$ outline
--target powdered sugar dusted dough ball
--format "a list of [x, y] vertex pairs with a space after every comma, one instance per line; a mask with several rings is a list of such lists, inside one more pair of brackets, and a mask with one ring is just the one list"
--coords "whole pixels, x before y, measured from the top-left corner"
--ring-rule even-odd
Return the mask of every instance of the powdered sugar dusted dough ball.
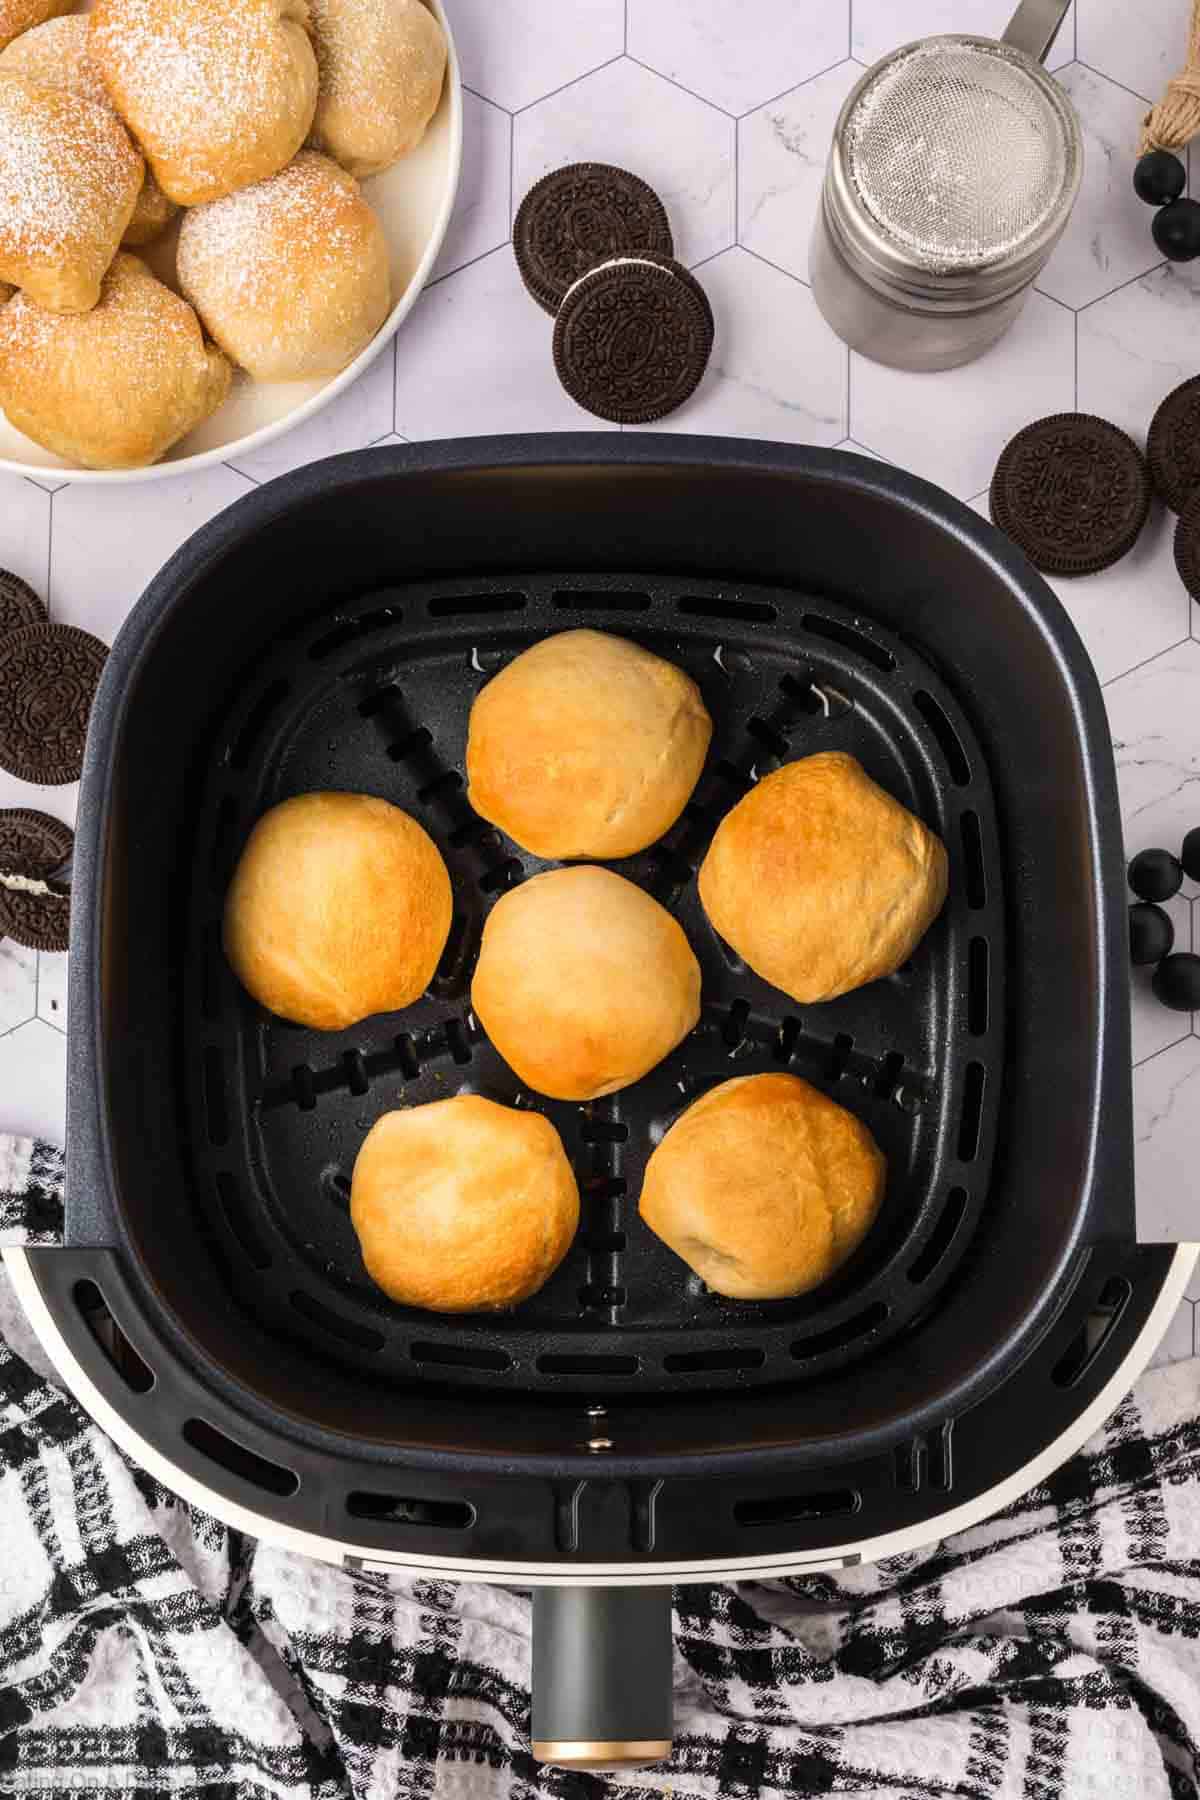
[[439, 103], [446, 69], [447, 45], [441, 26], [421, 0], [310, 0], [311, 24], [321, 77], [312, 141], [360, 179], [390, 167], [419, 143]]
[[[20, 36], [0, 54], [0, 74], [15, 74], [38, 85], [72, 93], [114, 112], [106, 89], [90, 53], [90, 27], [86, 15], [53, 18]], [[163, 193], [149, 168], [123, 241], [126, 245], [141, 246], [159, 235], [177, 211], [174, 205]]]
[[75, 0], [0, 0], [0, 50], [21, 35], [46, 21], [69, 11]]
[[186, 215], [181, 229], [178, 263], [180, 285], [218, 344], [257, 380], [274, 381], [331, 377], [352, 361], [381, 328], [392, 306], [389, 255], [382, 227], [353, 178], [324, 156], [306, 150], [279, 176]]
[[140, 143], [165, 194], [182, 206], [207, 203], [271, 176], [287, 164], [303, 144], [311, 128], [317, 97], [317, 63], [308, 32], [308, 0], [97, 0], [91, 15], [92, 53], [115, 105]]

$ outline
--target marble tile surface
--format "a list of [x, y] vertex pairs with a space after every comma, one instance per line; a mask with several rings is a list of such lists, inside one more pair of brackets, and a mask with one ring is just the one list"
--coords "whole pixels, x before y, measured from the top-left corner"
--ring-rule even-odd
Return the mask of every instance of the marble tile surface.
[[713, 6], [710, 0], [628, 0], [628, 54], [706, 100], [738, 116], [791, 86], [811, 77], [848, 55], [850, 20], [850, 0], [824, 0], [821, 5], [797, 6], [794, 0], [754, 0], [752, 5]]
[[[318, 457], [377, 442], [513, 431], [604, 429], [563, 394], [550, 363], [551, 322], [524, 294], [509, 247], [513, 207], [541, 173], [575, 157], [611, 159], [644, 174], [665, 198], [681, 258], [696, 267], [714, 305], [718, 346], [705, 384], [666, 428], [845, 446], [913, 469], [984, 510], [995, 458], [1008, 436], [1037, 416], [1076, 407], [1104, 414], [1142, 441], [1155, 406], [1176, 384], [1200, 371], [1200, 268], [1162, 265], [1129, 184], [1140, 116], [1184, 58], [1190, 0], [1076, 0], [1049, 59], [1079, 109], [1088, 153], [1085, 185], [1071, 225], [1013, 333], [977, 364], [939, 376], [906, 376], [849, 356], [821, 320], [807, 284], [809, 239], [834, 120], [862, 68], [897, 45], [934, 31], [1003, 32], [1016, 0], [754, 0], [753, 7], [709, 0], [448, 0], [464, 71], [466, 164], [457, 208], [432, 283], [391, 350], [333, 408], [244, 464], [150, 486], [108, 490], [0, 476], [0, 560], [48, 594], [54, 615], [112, 638], [150, 577], [195, 528], [257, 484]], [[1200, 612], [1185, 597], [1172, 568], [1172, 518], [1157, 508], [1134, 554], [1099, 578], [1053, 584], [1097, 666], [1113, 726], [1129, 850], [1177, 840], [1200, 816]], [[1199, 1234], [1196, 1170], [1200, 1151], [1200, 1038], [1192, 1018], [1163, 1011], [1134, 972], [1133, 1015], [1139, 1205], [1144, 1235]], [[31, 956], [0, 944], [0, 1126], [62, 1137], [67, 959]], [[0, 805], [33, 805], [72, 821], [76, 789], [35, 790], [0, 773]], [[1170, 907], [1181, 947], [1195, 939], [1199, 898], [1192, 884]], [[1198, 1281], [1162, 1355], [1188, 1354]]]
[[589, 159], [616, 162], [646, 179], [661, 197], [671, 219], [677, 257], [690, 266], [732, 245], [735, 237], [735, 122], [693, 95], [638, 64], [622, 58], [517, 117], [514, 126], [514, 199], [516, 204], [534, 182], [551, 169], [571, 161]]

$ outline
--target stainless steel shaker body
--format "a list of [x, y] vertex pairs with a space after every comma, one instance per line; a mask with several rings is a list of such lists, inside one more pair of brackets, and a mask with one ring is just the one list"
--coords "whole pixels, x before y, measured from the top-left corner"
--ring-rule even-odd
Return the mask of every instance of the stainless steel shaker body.
[[1011, 325], [1070, 217], [1082, 175], [1083, 149], [1078, 119], [1067, 95], [1040, 65], [1066, 9], [1066, 0], [1024, 0], [1003, 41], [958, 34], [924, 39], [895, 51], [866, 72], [845, 101], [835, 130], [811, 252], [810, 271], [815, 299], [842, 340], [874, 360], [910, 370], [938, 370], [968, 362], [991, 346]]

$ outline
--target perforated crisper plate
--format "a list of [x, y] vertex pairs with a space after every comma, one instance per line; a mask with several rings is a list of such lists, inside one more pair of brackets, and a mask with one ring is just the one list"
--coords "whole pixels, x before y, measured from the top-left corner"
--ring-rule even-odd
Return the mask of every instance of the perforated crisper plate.
[[[428, 1380], [595, 1394], [807, 1380], [896, 1337], [929, 1307], [965, 1252], [987, 1197], [1003, 1051], [1003, 910], [994, 808], [987, 772], [968, 722], [927, 661], [895, 637], [817, 596], [700, 580], [544, 575], [406, 586], [370, 594], [299, 629], [236, 697], [210, 757], [196, 844], [183, 1022], [196, 1205], [240, 1305], [373, 1380]], [[577, 1107], [523, 1091], [470, 1014], [469, 983], [483, 920], [497, 895], [541, 868], [469, 809], [462, 770], [469, 708], [480, 686], [512, 656], [543, 635], [582, 624], [624, 633], [679, 664], [699, 683], [716, 725], [706, 772], [682, 821], [659, 846], [617, 866], [678, 914], [702, 963], [704, 1014], [693, 1035], [650, 1077], [614, 1097]], [[844, 749], [944, 838], [951, 867], [949, 903], [906, 970], [832, 1003], [802, 1010], [740, 965], [704, 919], [693, 876], [717, 821], [755, 778], [782, 762], [824, 749]], [[269, 805], [318, 787], [373, 792], [413, 812], [434, 836], [451, 869], [457, 902], [450, 944], [432, 988], [416, 1006], [339, 1034], [318, 1034], [269, 1018], [241, 992], [219, 949], [222, 898], [247, 831]], [[755, 1304], [715, 1296], [640, 1223], [636, 1205], [646, 1156], [687, 1101], [728, 1076], [784, 1067], [803, 1075], [860, 1115], [888, 1155], [888, 1190], [878, 1222], [855, 1258], [825, 1287], [797, 1300]], [[546, 1289], [511, 1314], [448, 1317], [395, 1306], [366, 1277], [348, 1215], [349, 1176], [362, 1138], [384, 1111], [469, 1091], [544, 1110], [561, 1132], [583, 1190], [582, 1224], [575, 1245]]]

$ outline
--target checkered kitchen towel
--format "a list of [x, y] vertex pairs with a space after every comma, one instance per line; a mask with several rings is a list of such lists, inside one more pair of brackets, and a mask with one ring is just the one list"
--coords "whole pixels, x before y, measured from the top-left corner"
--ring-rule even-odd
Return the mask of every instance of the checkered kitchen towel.
[[[244, 1538], [175, 1498], [130, 1463], [58, 1387], [6, 1286], [0, 1283], [0, 1794], [104, 1794], [381, 1800], [590, 1800], [701, 1796], [1003, 1797], [1007, 1800], [1162, 1800], [1200, 1795], [1200, 1363], [1152, 1372], [1060, 1478], [930, 1554], [793, 1582], [676, 1591], [677, 1748], [670, 1763], [620, 1782], [535, 1766], [528, 1752], [529, 1605], [523, 1596], [480, 1586], [356, 1576]], [[62, 1156], [43, 1145], [0, 1138], [0, 1243], [52, 1243], [61, 1227]]]

